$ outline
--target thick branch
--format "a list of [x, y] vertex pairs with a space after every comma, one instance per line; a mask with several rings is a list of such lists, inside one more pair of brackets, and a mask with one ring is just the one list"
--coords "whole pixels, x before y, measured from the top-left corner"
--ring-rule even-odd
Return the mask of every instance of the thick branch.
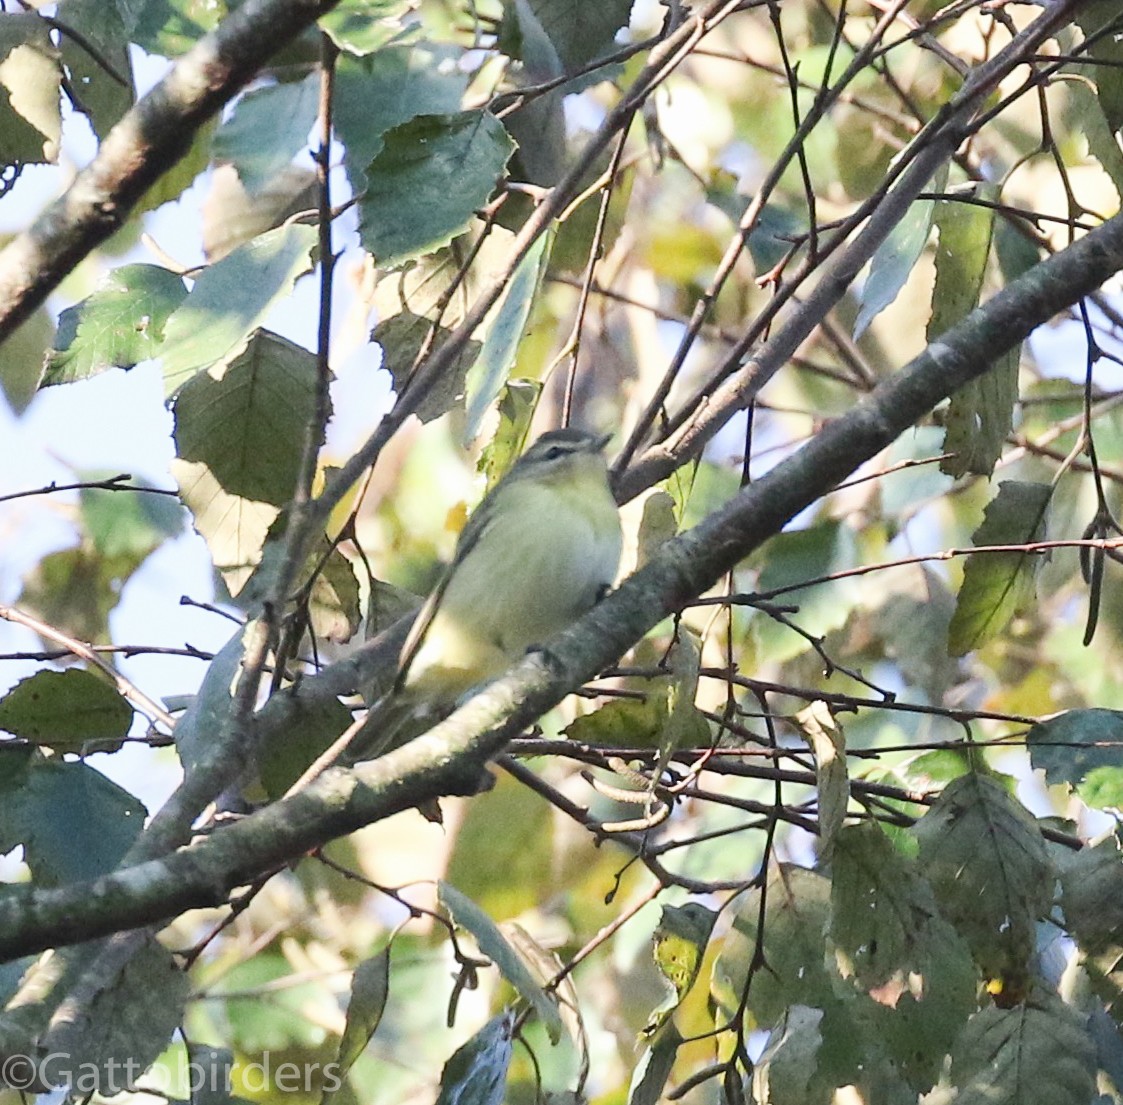
[[665, 544], [653, 560], [550, 646], [547, 654], [532, 656], [425, 735], [373, 763], [326, 773], [306, 790], [158, 860], [124, 869], [89, 883], [44, 892], [17, 888], [0, 900], [0, 960], [173, 917], [185, 909], [223, 902], [233, 888], [331, 839], [445, 793], [463, 793], [486, 761], [520, 730], [617, 657], [667, 615], [708, 588], [749, 553], [965, 383], [983, 374], [996, 358], [1026, 338], [1031, 331], [1123, 269], [1123, 216], [1117, 216], [1065, 251], [1036, 267], [965, 319], [843, 417], [830, 422], [810, 442], [693, 529]]
[[248, 0], [174, 64], [168, 74], [118, 122], [103, 142], [93, 162], [77, 176], [70, 188], [46, 208], [29, 230], [15, 238], [0, 254], [0, 342], [7, 338], [45, 299], [77, 264], [122, 225], [147, 189], [186, 153], [199, 127], [250, 81], [270, 56], [337, 4], [339, 0]]

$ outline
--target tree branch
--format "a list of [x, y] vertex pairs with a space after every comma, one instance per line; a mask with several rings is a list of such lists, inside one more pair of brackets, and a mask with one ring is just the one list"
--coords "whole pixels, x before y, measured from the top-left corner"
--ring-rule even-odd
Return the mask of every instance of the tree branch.
[[16, 887], [0, 900], [0, 960], [169, 918], [186, 909], [224, 902], [232, 888], [249, 882], [261, 871], [296, 858], [329, 840], [443, 794], [470, 791], [481, 767], [524, 727], [624, 652], [662, 619], [711, 586], [748, 554], [960, 387], [986, 372], [992, 362], [1061, 310], [1088, 295], [1123, 267], [1123, 216], [1117, 216], [1070, 247], [1031, 270], [953, 328], [846, 415], [826, 424], [813, 440], [691, 530], [667, 542], [649, 563], [580, 621], [471, 700], [428, 733], [372, 763], [327, 772], [305, 790], [157, 860], [122, 869], [92, 882], [42, 892]]
[[248, 0], [174, 64], [168, 74], [118, 122], [106, 137], [92, 163], [77, 176], [70, 188], [45, 209], [29, 230], [18, 236], [0, 254], [0, 343], [34, 311], [83, 258], [120, 228], [148, 188], [184, 155], [201, 125], [231, 99], [275, 52], [335, 6], [338, 0]]

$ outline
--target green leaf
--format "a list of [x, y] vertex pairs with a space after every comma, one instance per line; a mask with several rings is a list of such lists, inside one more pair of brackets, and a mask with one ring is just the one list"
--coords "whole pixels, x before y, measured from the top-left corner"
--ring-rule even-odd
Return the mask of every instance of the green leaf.
[[76, 751], [88, 741], [119, 741], [127, 735], [133, 712], [127, 701], [102, 677], [87, 671], [72, 669], [67, 671], [43, 670], [17, 683], [0, 701], [0, 728], [34, 743], [68, 751]]
[[946, 430], [943, 451], [949, 455], [939, 462], [941, 470], [956, 478], [971, 472], [989, 477], [1002, 453], [1006, 438], [1013, 426], [1013, 412], [1018, 399], [1018, 380], [1020, 361], [1020, 347], [1001, 356], [985, 374], [970, 381], [953, 395], [945, 415]]
[[759, 1105], [829, 1105], [834, 1098], [834, 1087], [818, 1078], [817, 1062], [822, 1039], [819, 1027], [823, 1014], [822, 1010], [796, 1005], [786, 1011], [778, 1024], [772, 1027], [768, 1044], [753, 1069], [753, 1090]]
[[[390, 947], [386, 946], [376, 955], [364, 960], [354, 972], [345, 1026], [338, 1050], [336, 1063], [340, 1080], [351, 1069], [373, 1036], [381, 1021], [389, 994], [390, 972]], [[326, 1105], [335, 1095], [335, 1091], [326, 1090], [321, 1097], [321, 1105]]]
[[365, 55], [381, 48], [391, 39], [403, 33], [401, 17], [414, 6], [413, 0], [343, 0], [334, 9], [320, 18], [319, 25], [339, 48], [355, 55]]
[[628, 1095], [628, 1105], [657, 1105], [665, 1100], [664, 1089], [672, 1071], [680, 1046], [685, 1042], [671, 1021], [666, 1027], [643, 1053], [633, 1073]]
[[943, 1057], [975, 1006], [977, 975], [967, 946], [940, 916], [931, 886], [920, 874], [916, 864], [901, 853], [878, 826], [868, 823], [843, 827], [837, 837], [832, 861], [831, 910], [828, 950], [847, 989], [836, 989], [861, 999], [854, 1010], [868, 1026], [868, 1033], [916, 1090], [927, 1090], [939, 1074]]
[[[787, 616], [808, 634], [820, 636], [840, 627], [846, 620], [852, 607], [861, 597], [853, 579], [824, 582], [805, 588], [802, 584], [853, 566], [858, 560], [854, 531], [847, 524], [831, 521], [790, 532], [780, 533], [766, 544], [762, 552], [762, 564], [757, 586], [759, 592], [781, 591], [774, 601], [784, 604], [798, 603], [798, 612]], [[810, 647], [808, 640], [784, 624], [758, 612], [752, 622], [753, 632], [759, 643], [761, 654], [776, 662], [798, 656]]]
[[[942, 451], [951, 455], [940, 462], [941, 470], [957, 478], [969, 472], [990, 476], [1013, 424], [1014, 407], [1018, 397], [1020, 347], [1001, 358], [985, 375], [974, 380], [953, 395], [945, 417], [945, 441]], [[940, 235], [935, 255], [936, 278], [927, 335], [930, 343], [969, 314], [978, 305], [991, 247], [995, 219], [993, 207], [943, 200], [936, 205], [934, 221]], [[998, 191], [990, 185], [972, 186], [971, 197], [987, 201], [995, 199]]]
[[545, 1027], [552, 1043], [557, 1044], [563, 1032], [563, 1025], [554, 998], [546, 993], [515, 950], [491, 919], [477, 905], [446, 882], [440, 881], [439, 886], [439, 900], [455, 923], [472, 934], [481, 952], [490, 959], [504, 976], [533, 1008]]
[[0, 855], [5, 855], [22, 843], [22, 821], [19, 810], [19, 804], [26, 789], [33, 766], [41, 759], [41, 755], [28, 745], [13, 745], [7, 742], [0, 742]]
[[132, 555], [108, 558], [85, 542], [75, 547], [44, 556], [25, 580], [19, 600], [20, 606], [33, 611], [47, 623], [87, 643], [109, 643], [108, 617], [120, 600], [121, 587], [145, 558]]
[[129, 39], [148, 53], [174, 58], [186, 52], [206, 34], [213, 30], [227, 14], [230, 6], [220, 0], [116, 0], [117, 7], [125, 22]]
[[552, 234], [542, 234], [519, 264], [507, 285], [504, 295], [489, 324], [479, 355], [465, 379], [465, 422], [461, 439], [467, 447], [479, 435], [484, 417], [506, 383], [517, 354], [534, 301], [549, 259]]
[[50, 40], [48, 24], [36, 14], [4, 12], [0, 13], [0, 130], [0, 165], [50, 163], [57, 161], [61, 129], [60, 94], [62, 74], [58, 50]]
[[162, 354], [167, 394], [174, 393], [200, 369], [219, 363], [244, 349], [250, 336], [277, 301], [289, 294], [297, 278], [311, 269], [311, 257], [318, 238], [314, 227], [290, 224], [260, 236], [204, 270], [182, 304], [167, 318]]
[[135, 101], [132, 62], [123, 20], [115, 5], [105, 0], [61, 0], [57, 9], [57, 18], [68, 27], [76, 31], [95, 47], [101, 56], [126, 83], [117, 82], [70, 34], [61, 34], [62, 60], [70, 76], [70, 86], [78, 102], [87, 113], [92, 127], [99, 138], [104, 138]]
[[292, 703], [282, 731], [262, 749], [258, 760], [260, 781], [271, 801], [281, 798], [320, 755], [327, 750], [351, 723], [352, 716], [349, 710], [336, 699], [325, 701], [307, 701], [297, 690], [292, 697]]
[[225, 491], [232, 495], [282, 507], [295, 492], [305, 430], [314, 411], [318, 380], [316, 360], [312, 353], [267, 330], [255, 331], [244, 350], [221, 368], [199, 375], [183, 388], [174, 402], [176, 452], [181, 461], [205, 464]]
[[1044, 1101], [1054, 1105], [1086, 1105], [1094, 1096], [1095, 1053], [1084, 1024], [1085, 1018], [1052, 995], [1043, 995], [1030, 1003], [1010, 1009], [990, 1007], [972, 1017], [952, 1053], [951, 1082], [958, 1090], [956, 1105], [1025, 1105]]
[[212, 736], [229, 713], [236, 683], [241, 672], [245, 634], [252, 629], [252, 624], [238, 629], [213, 658], [204, 675], [197, 694], [185, 712], [179, 719], [174, 731], [176, 749], [188, 778], [199, 764], [205, 761], [209, 753], [215, 746]]
[[217, 165], [210, 177], [210, 188], [203, 206], [202, 244], [205, 256], [210, 264], [219, 261], [241, 246], [269, 231], [280, 227], [296, 215], [316, 208], [319, 187], [314, 169], [296, 163], [283, 166], [256, 192], [247, 192], [232, 165]]
[[308, 146], [309, 135], [317, 116], [320, 82], [319, 74], [313, 73], [302, 81], [277, 84], [250, 91], [237, 102], [233, 114], [215, 131], [212, 147], [214, 160], [231, 162], [248, 192], [260, 192]]
[[177, 275], [157, 265], [133, 264], [120, 267], [108, 273], [97, 290], [79, 303], [62, 311], [53, 348], [48, 353], [42, 387], [84, 379], [114, 367], [130, 369], [140, 362], [159, 355], [168, 319], [187, 296], [183, 280]]
[[513, 1017], [508, 1011], [493, 1018], [453, 1054], [443, 1068], [436, 1105], [501, 1105], [505, 1098], [506, 1080], [512, 1052]]
[[267, 535], [282, 507], [295, 493], [305, 433], [316, 408], [318, 377], [316, 359], [306, 350], [266, 330], [259, 330], [227, 366], [194, 376], [174, 399], [176, 456], [171, 469], [195, 527], [206, 543], [231, 595], [237, 595], [260, 560]]
[[[184, 518], [182, 506], [173, 495], [136, 490], [116, 491], [88, 487], [79, 490], [80, 504], [85, 532], [100, 555], [112, 559], [135, 558], [139, 563], [168, 538], [176, 536], [183, 530]], [[143, 479], [133, 479], [129, 484], [139, 489], [153, 486]], [[83, 478], [94, 480], [105, 478], [107, 473], [82, 473]]]
[[111, 1097], [133, 1089], [138, 1071], [146, 1070], [164, 1051], [173, 1033], [181, 1025], [190, 990], [189, 980], [170, 954], [154, 937], [148, 934], [138, 948], [122, 963], [107, 956], [112, 969], [107, 978], [105, 962], [100, 963], [99, 987], [80, 1017], [60, 1018], [51, 1032], [51, 1047], [67, 1057], [67, 1068], [75, 1080], [69, 1084], [88, 1096], [93, 1090], [92, 1076], [96, 1076], [97, 1095]]
[[651, 1013], [641, 1035], [650, 1039], [662, 1028], [685, 998], [695, 983], [717, 914], [698, 903], [691, 902], [680, 907], [663, 905], [661, 917], [653, 935], [653, 952], [657, 967], [669, 986], [668, 997]]
[[362, 623], [359, 584], [350, 560], [337, 548], [333, 547], [317, 573], [309, 597], [309, 616], [312, 633], [318, 638], [341, 644], [350, 640]]
[[1000, 220], [995, 228], [994, 239], [995, 254], [1005, 283], [1012, 283], [1040, 261], [1040, 248], [1029, 238], [1020, 232], [1006, 220]]
[[845, 820], [850, 793], [846, 760], [845, 733], [825, 702], [815, 701], [798, 713], [796, 719], [814, 754], [816, 771], [821, 854], [829, 854], [835, 839]]
[[213, 119], [201, 125], [195, 133], [188, 150], [151, 185], [130, 211], [130, 219], [135, 226], [140, 216], [165, 204], [179, 199], [183, 194], [210, 165], [212, 139], [216, 123]]
[[931, 887], [920, 876], [915, 865], [899, 852], [881, 829], [870, 823], [847, 826], [839, 832], [832, 868], [830, 932], [838, 973], [866, 990], [877, 988], [915, 967], [920, 944], [927, 938], [927, 926], [939, 914]]
[[[747, 1012], [751, 1013], [756, 1027], [779, 1022], [788, 1006], [798, 1004], [824, 1008], [836, 1002], [823, 957], [823, 936], [828, 924], [831, 889], [830, 881], [814, 871], [782, 864], [770, 873], [765, 901], [766, 911], [763, 920], [763, 951], [766, 968], [755, 971], [749, 988]], [[756, 888], [740, 900], [725, 944], [713, 970], [713, 994], [720, 1007], [729, 1013], [737, 1010], [754, 959], [761, 916], [761, 892]]]
[[1077, 67], [1080, 72], [1090, 77], [1097, 89], [1100, 106], [1111, 132], [1118, 132], [1123, 126], [1123, 41], [1118, 20], [1119, 9], [1114, 0], [1092, 0], [1075, 13], [1075, 20], [1087, 39], [1096, 37], [1087, 50], [1091, 63]]
[[367, 189], [360, 203], [360, 237], [380, 268], [390, 268], [443, 246], [467, 227], [474, 214], [490, 197], [515, 146], [497, 118], [483, 111], [468, 111], [455, 114], [420, 116], [385, 133], [383, 148], [367, 168]]
[[[381, 320], [372, 332], [371, 339], [383, 348], [383, 366], [392, 376], [396, 390], [400, 393], [407, 383], [435, 325], [426, 317], [404, 310]], [[473, 339], [464, 343], [442, 378], [433, 382], [413, 413], [423, 422], [429, 422], [447, 413], [463, 397], [465, 376], [478, 355], [481, 344]], [[428, 348], [434, 354], [451, 338], [452, 331], [437, 324], [434, 337]]]
[[968, 774], [952, 782], [912, 829], [920, 845], [919, 867], [934, 889], [941, 912], [967, 941], [979, 966], [990, 979], [1024, 973], [1034, 947], [1034, 925], [1047, 910], [1053, 895], [1053, 871], [1045, 844], [1034, 818], [996, 782], [978, 774]]
[[655, 554], [662, 545], [678, 532], [675, 500], [667, 491], [656, 488], [644, 500], [643, 511], [637, 535], [637, 567], [643, 567]]
[[261, 558], [264, 542], [280, 509], [294, 495], [306, 429], [314, 414], [318, 376], [314, 355], [269, 331], [258, 331], [228, 365], [200, 374], [183, 386], [174, 403], [177, 459], [171, 464], [182, 498], [192, 513], [195, 528], [206, 541], [216, 567], [222, 572], [231, 594], [236, 596]]
[[439, 115], [459, 111], [469, 76], [458, 65], [460, 51], [450, 46], [417, 43], [407, 46], [388, 46], [361, 60], [343, 55], [337, 65], [333, 106], [333, 123], [345, 148], [344, 161], [353, 190], [357, 193], [366, 187], [366, 167], [382, 151], [386, 132], [418, 116]]
[[241, 1105], [242, 1099], [235, 1098], [231, 1093], [234, 1061], [233, 1053], [227, 1049], [209, 1047], [188, 1041], [186, 1049], [191, 1072], [195, 1072], [189, 1085], [191, 1105]]
[[[211, 989], [211, 1001], [224, 1003], [226, 1015], [224, 1029], [234, 1051], [252, 1054], [263, 1052], [283, 1053], [289, 1049], [318, 1049], [324, 1046], [324, 1030], [316, 1021], [317, 1016], [338, 1016], [339, 1010], [335, 996], [325, 991], [316, 979], [294, 974], [290, 960], [274, 945], [246, 959], [232, 963], [224, 973], [220, 984]], [[260, 1000], [262, 994], [269, 994], [268, 1000]]]
[[[1066, 100], [1063, 120], [1067, 128], [1085, 138], [1089, 152], [1099, 163], [1114, 185], [1117, 196], [1123, 196], [1123, 153], [1118, 145], [1108, 111], [1113, 108], [1111, 95], [1105, 98], [1102, 93], [1105, 88], [1110, 89], [1113, 81], [1120, 88], [1119, 78], [1114, 68], [1088, 65], [1075, 67], [1083, 73], [1084, 79], [1069, 82], [1072, 86]], [[1086, 81], [1102, 80], [1107, 75], [1107, 84], [1101, 83], [1099, 95]]]
[[[930, 199], [914, 200], [905, 215], [878, 248], [870, 262], [869, 272], [858, 296], [859, 308], [853, 332], [856, 339], [862, 335], [876, 316], [895, 300], [922, 254], [927, 243], [935, 211], [935, 201]], [[930, 181], [926, 192], [941, 192], [946, 184], [947, 170], [946, 163]]]
[[0, 392], [15, 414], [21, 414], [30, 404], [41, 384], [45, 357], [49, 351], [56, 331], [54, 317], [45, 308], [40, 308], [15, 328], [0, 345]]
[[1066, 861], [1061, 871], [1061, 903], [1067, 930], [1076, 937], [1085, 953], [1096, 954], [1111, 948], [1123, 948], [1123, 856], [1119, 840], [1112, 835], [1092, 847], [1086, 847]]
[[37, 886], [50, 887], [95, 878], [114, 869], [143, 827], [146, 809], [136, 798], [85, 763], [55, 759], [34, 762], [18, 797], [16, 809], [9, 811], [13, 833], [24, 845], [26, 861]]
[[589, 0], [573, 3], [557, 3], [551, 0], [508, 0], [504, 4], [504, 16], [500, 31], [500, 48], [512, 56], [525, 61], [525, 44], [535, 29], [539, 30], [549, 40], [566, 73], [572, 73], [596, 59], [616, 50], [615, 36], [628, 22], [634, 0]]
[[1033, 768], [1044, 770], [1047, 782], [1066, 784], [1074, 788], [1085, 802], [1097, 808], [1123, 806], [1123, 761], [1120, 754], [1123, 749], [1123, 712], [1099, 708], [1068, 711], [1034, 725], [1026, 736]]
[[487, 488], [491, 489], [525, 450], [532, 420], [544, 385], [539, 381], [517, 379], [508, 381], [500, 396], [498, 404], [499, 425], [493, 437], [481, 454], [480, 469], [486, 476]]
[[[1003, 630], [1016, 613], [1032, 600], [1034, 577], [1039, 560], [1024, 551], [973, 554], [967, 561], [963, 582], [948, 632], [948, 650], [953, 655], [961, 655], [984, 644]], [[1053, 492], [1051, 485], [1016, 481], [1006, 481], [999, 485], [998, 494], [986, 508], [983, 521], [971, 538], [975, 546], [995, 546], [1018, 545], [1042, 540], [1045, 533], [1046, 512]]]

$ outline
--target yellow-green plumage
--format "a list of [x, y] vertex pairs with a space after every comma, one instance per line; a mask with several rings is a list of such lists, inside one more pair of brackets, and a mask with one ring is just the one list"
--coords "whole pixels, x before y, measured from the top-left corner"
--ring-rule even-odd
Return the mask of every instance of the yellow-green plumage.
[[438, 715], [448, 710], [469, 690], [499, 675], [529, 650], [565, 628], [594, 605], [615, 579], [621, 550], [620, 522], [602, 451], [607, 440], [571, 428], [544, 433], [480, 503], [463, 530], [452, 562], [420, 611], [402, 651], [399, 672], [393, 691], [375, 711], [374, 748], [363, 749], [367, 756], [402, 742], [402, 722], [411, 717]]

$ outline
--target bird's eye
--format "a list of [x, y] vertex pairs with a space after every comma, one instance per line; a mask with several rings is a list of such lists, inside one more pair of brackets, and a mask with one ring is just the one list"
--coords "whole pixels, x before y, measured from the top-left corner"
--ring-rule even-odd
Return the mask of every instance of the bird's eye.
[[555, 445], [550, 447], [545, 454], [545, 459], [548, 461], [556, 460], [565, 454], [565, 450], [560, 446]]

